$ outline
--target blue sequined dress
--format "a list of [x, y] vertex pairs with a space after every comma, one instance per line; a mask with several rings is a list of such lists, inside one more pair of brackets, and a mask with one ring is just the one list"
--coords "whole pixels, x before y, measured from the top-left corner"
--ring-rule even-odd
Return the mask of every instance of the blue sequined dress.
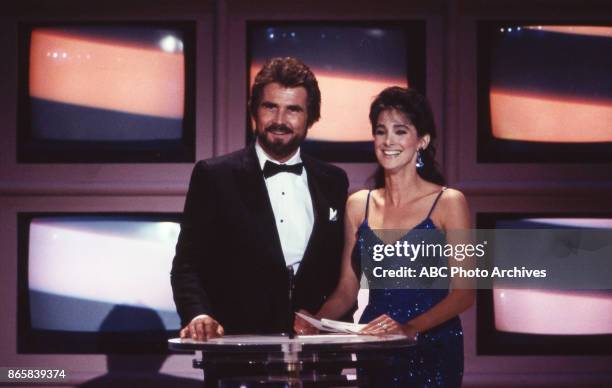
[[[438, 326], [419, 334], [417, 345], [411, 348], [399, 351], [392, 358], [390, 368], [386, 369], [370, 370], [362, 367], [358, 372], [364, 376], [372, 387], [440, 387], [457, 388], [461, 386], [463, 371], [463, 335], [461, 323], [457, 316]], [[448, 295], [448, 289], [432, 288], [411, 289], [402, 288], [370, 289], [368, 302], [359, 323], [367, 323], [381, 315], [385, 314], [402, 324], [416, 317], [433, 307]], [[381, 243], [380, 237], [368, 226], [368, 211], [371, 192], [368, 193], [365, 217], [357, 232], [357, 241], [353, 254], [353, 262], [361, 260], [362, 253], [370, 255], [374, 244]], [[428, 232], [422, 235], [418, 232], [425, 230], [436, 231], [436, 227], [430, 217], [433, 210], [444, 189], [443, 189], [436, 198], [426, 218], [401, 238], [399, 242], [418, 243], [425, 236], [432, 236]], [[371, 272], [365, 271], [367, 277]]]

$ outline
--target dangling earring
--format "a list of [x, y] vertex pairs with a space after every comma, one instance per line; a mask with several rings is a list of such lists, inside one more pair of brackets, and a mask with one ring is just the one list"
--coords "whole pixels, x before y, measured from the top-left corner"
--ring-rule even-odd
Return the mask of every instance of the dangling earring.
[[422, 149], [419, 148], [417, 152], [416, 168], [419, 169], [423, 168], [425, 164], [422, 157]]

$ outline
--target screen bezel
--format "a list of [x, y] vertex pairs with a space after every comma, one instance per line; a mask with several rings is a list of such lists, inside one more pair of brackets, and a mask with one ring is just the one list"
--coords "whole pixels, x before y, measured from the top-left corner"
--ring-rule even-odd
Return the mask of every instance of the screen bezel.
[[[491, 289], [477, 289], [476, 355], [518, 355], [522, 356], [539, 355], [612, 355], [612, 334], [596, 335], [553, 335], [512, 333], [499, 331], [495, 327], [494, 316], [493, 293]], [[519, 220], [526, 218], [612, 218], [612, 213], [576, 212], [484, 212], [476, 214], [476, 224], [478, 229], [494, 229], [497, 221]]]
[[545, 143], [526, 141], [498, 139], [493, 136], [492, 129], [489, 94], [490, 82], [491, 58], [495, 40], [495, 32], [504, 27], [520, 25], [556, 25], [560, 26], [575, 25], [612, 26], [612, 23], [593, 20], [536, 20], [490, 20], [477, 22], [476, 44], [477, 52], [476, 76], [477, 96], [477, 163], [570, 163], [574, 164], [587, 163], [612, 163], [612, 142], [600, 143], [572, 143], [550, 142]]
[[[170, 354], [167, 345], [167, 339], [178, 337], [178, 330], [164, 330], [163, 335], [158, 331], [141, 331], [139, 336], [135, 336], [133, 332], [84, 332], [47, 330], [33, 329], [31, 322], [28, 273], [29, 265], [29, 233], [31, 221], [35, 219], [57, 217], [111, 217], [119, 219], [123, 218], [141, 221], [180, 222], [182, 214], [174, 212], [111, 212], [17, 212], [17, 255], [18, 259], [17, 272], [18, 276], [17, 315], [17, 353], [22, 354]], [[104, 342], [104, 350], [99, 346]]]
[[[246, 28], [246, 95], [248, 100], [250, 93], [250, 69], [252, 61], [252, 51], [253, 29], [270, 26], [279, 27], [295, 26], [316, 28], [317, 26], [334, 27], [389, 28], [402, 28], [406, 37], [407, 66], [406, 71], [406, 79], [409, 85], [425, 95], [426, 91], [426, 68], [427, 64], [426, 47], [426, 19], [411, 19], [409, 20], [377, 21], [365, 20], [326, 20], [312, 21], [296, 20], [290, 21], [268, 20], [247, 21]], [[301, 148], [307, 154], [324, 161], [339, 163], [367, 163], [376, 162], [372, 141], [338, 142], [314, 141], [307, 138], [306, 142], [302, 143]], [[250, 114], [247, 109], [246, 126], [246, 144], [251, 144], [254, 140], [252, 121]], [[326, 98], [322, 95], [322, 101]]]

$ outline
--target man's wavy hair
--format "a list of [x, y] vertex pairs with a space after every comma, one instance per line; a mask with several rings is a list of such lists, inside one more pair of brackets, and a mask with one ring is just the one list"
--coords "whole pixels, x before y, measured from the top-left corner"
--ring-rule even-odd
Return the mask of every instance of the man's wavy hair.
[[[435, 148], [436, 129], [432, 110], [429, 103], [425, 97], [414, 89], [403, 88], [396, 86], [385, 88], [371, 104], [369, 116], [373, 135], [374, 135], [379, 115], [383, 111], [389, 109], [395, 109], [404, 113], [415, 127], [419, 138], [429, 133], [430, 139], [428, 147], [422, 151], [422, 159], [424, 163], [423, 167], [417, 170], [419, 176], [426, 180], [437, 184], [444, 185], [445, 180], [435, 160], [436, 146]], [[384, 187], [384, 172], [380, 165], [373, 177], [375, 187], [378, 188]]]
[[278, 57], [268, 60], [256, 76], [252, 87], [251, 96], [249, 103], [249, 109], [251, 114], [255, 119], [261, 100], [264, 87], [271, 83], [278, 83], [284, 87], [292, 88], [299, 87], [304, 87], [307, 92], [307, 127], [310, 128], [320, 117], [321, 95], [316, 78], [310, 69], [298, 59], [291, 57]]

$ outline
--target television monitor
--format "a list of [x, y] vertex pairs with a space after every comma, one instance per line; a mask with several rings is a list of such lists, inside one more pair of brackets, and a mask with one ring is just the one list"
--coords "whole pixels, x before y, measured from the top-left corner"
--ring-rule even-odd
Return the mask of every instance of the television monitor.
[[167, 348], [167, 338], [176, 337], [180, 326], [180, 321], [174, 306], [169, 276], [175, 247], [179, 232], [179, 214], [109, 213], [18, 213], [18, 288], [18, 323], [17, 344], [19, 353], [165, 353]]
[[[376, 95], [386, 87], [395, 85], [413, 87], [425, 94], [425, 21], [415, 20], [400, 22], [253, 22], [248, 24], [248, 83], [249, 90], [259, 69], [269, 58], [292, 56], [302, 60], [316, 75], [322, 96], [321, 119], [309, 129], [308, 136], [302, 147], [305, 152], [326, 161], [337, 162], [368, 162], [375, 161], [372, 143], [372, 136], [368, 116], [370, 104]], [[248, 118], [247, 141], [252, 141], [252, 120]]]
[[[477, 354], [484, 355], [612, 355], [612, 290], [593, 290], [506, 288], [496, 288], [494, 284], [492, 289], [478, 289], [477, 308]], [[478, 213], [477, 218], [478, 229], [612, 229], [612, 214], [603, 214], [499, 213]]]
[[599, 163], [612, 161], [612, 39], [612, 23], [563, 22], [559, 23], [541, 21], [507, 22], [482, 21], [478, 25], [478, 63], [477, 67], [478, 89], [478, 136], [477, 157], [479, 163]]
[[83, 22], [21, 23], [19, 27], [18, 136], [18, 162], [30, 163], [192, 162], [195, 158], [195, 26], [193, 22], [122, 21], [118, 22]]

